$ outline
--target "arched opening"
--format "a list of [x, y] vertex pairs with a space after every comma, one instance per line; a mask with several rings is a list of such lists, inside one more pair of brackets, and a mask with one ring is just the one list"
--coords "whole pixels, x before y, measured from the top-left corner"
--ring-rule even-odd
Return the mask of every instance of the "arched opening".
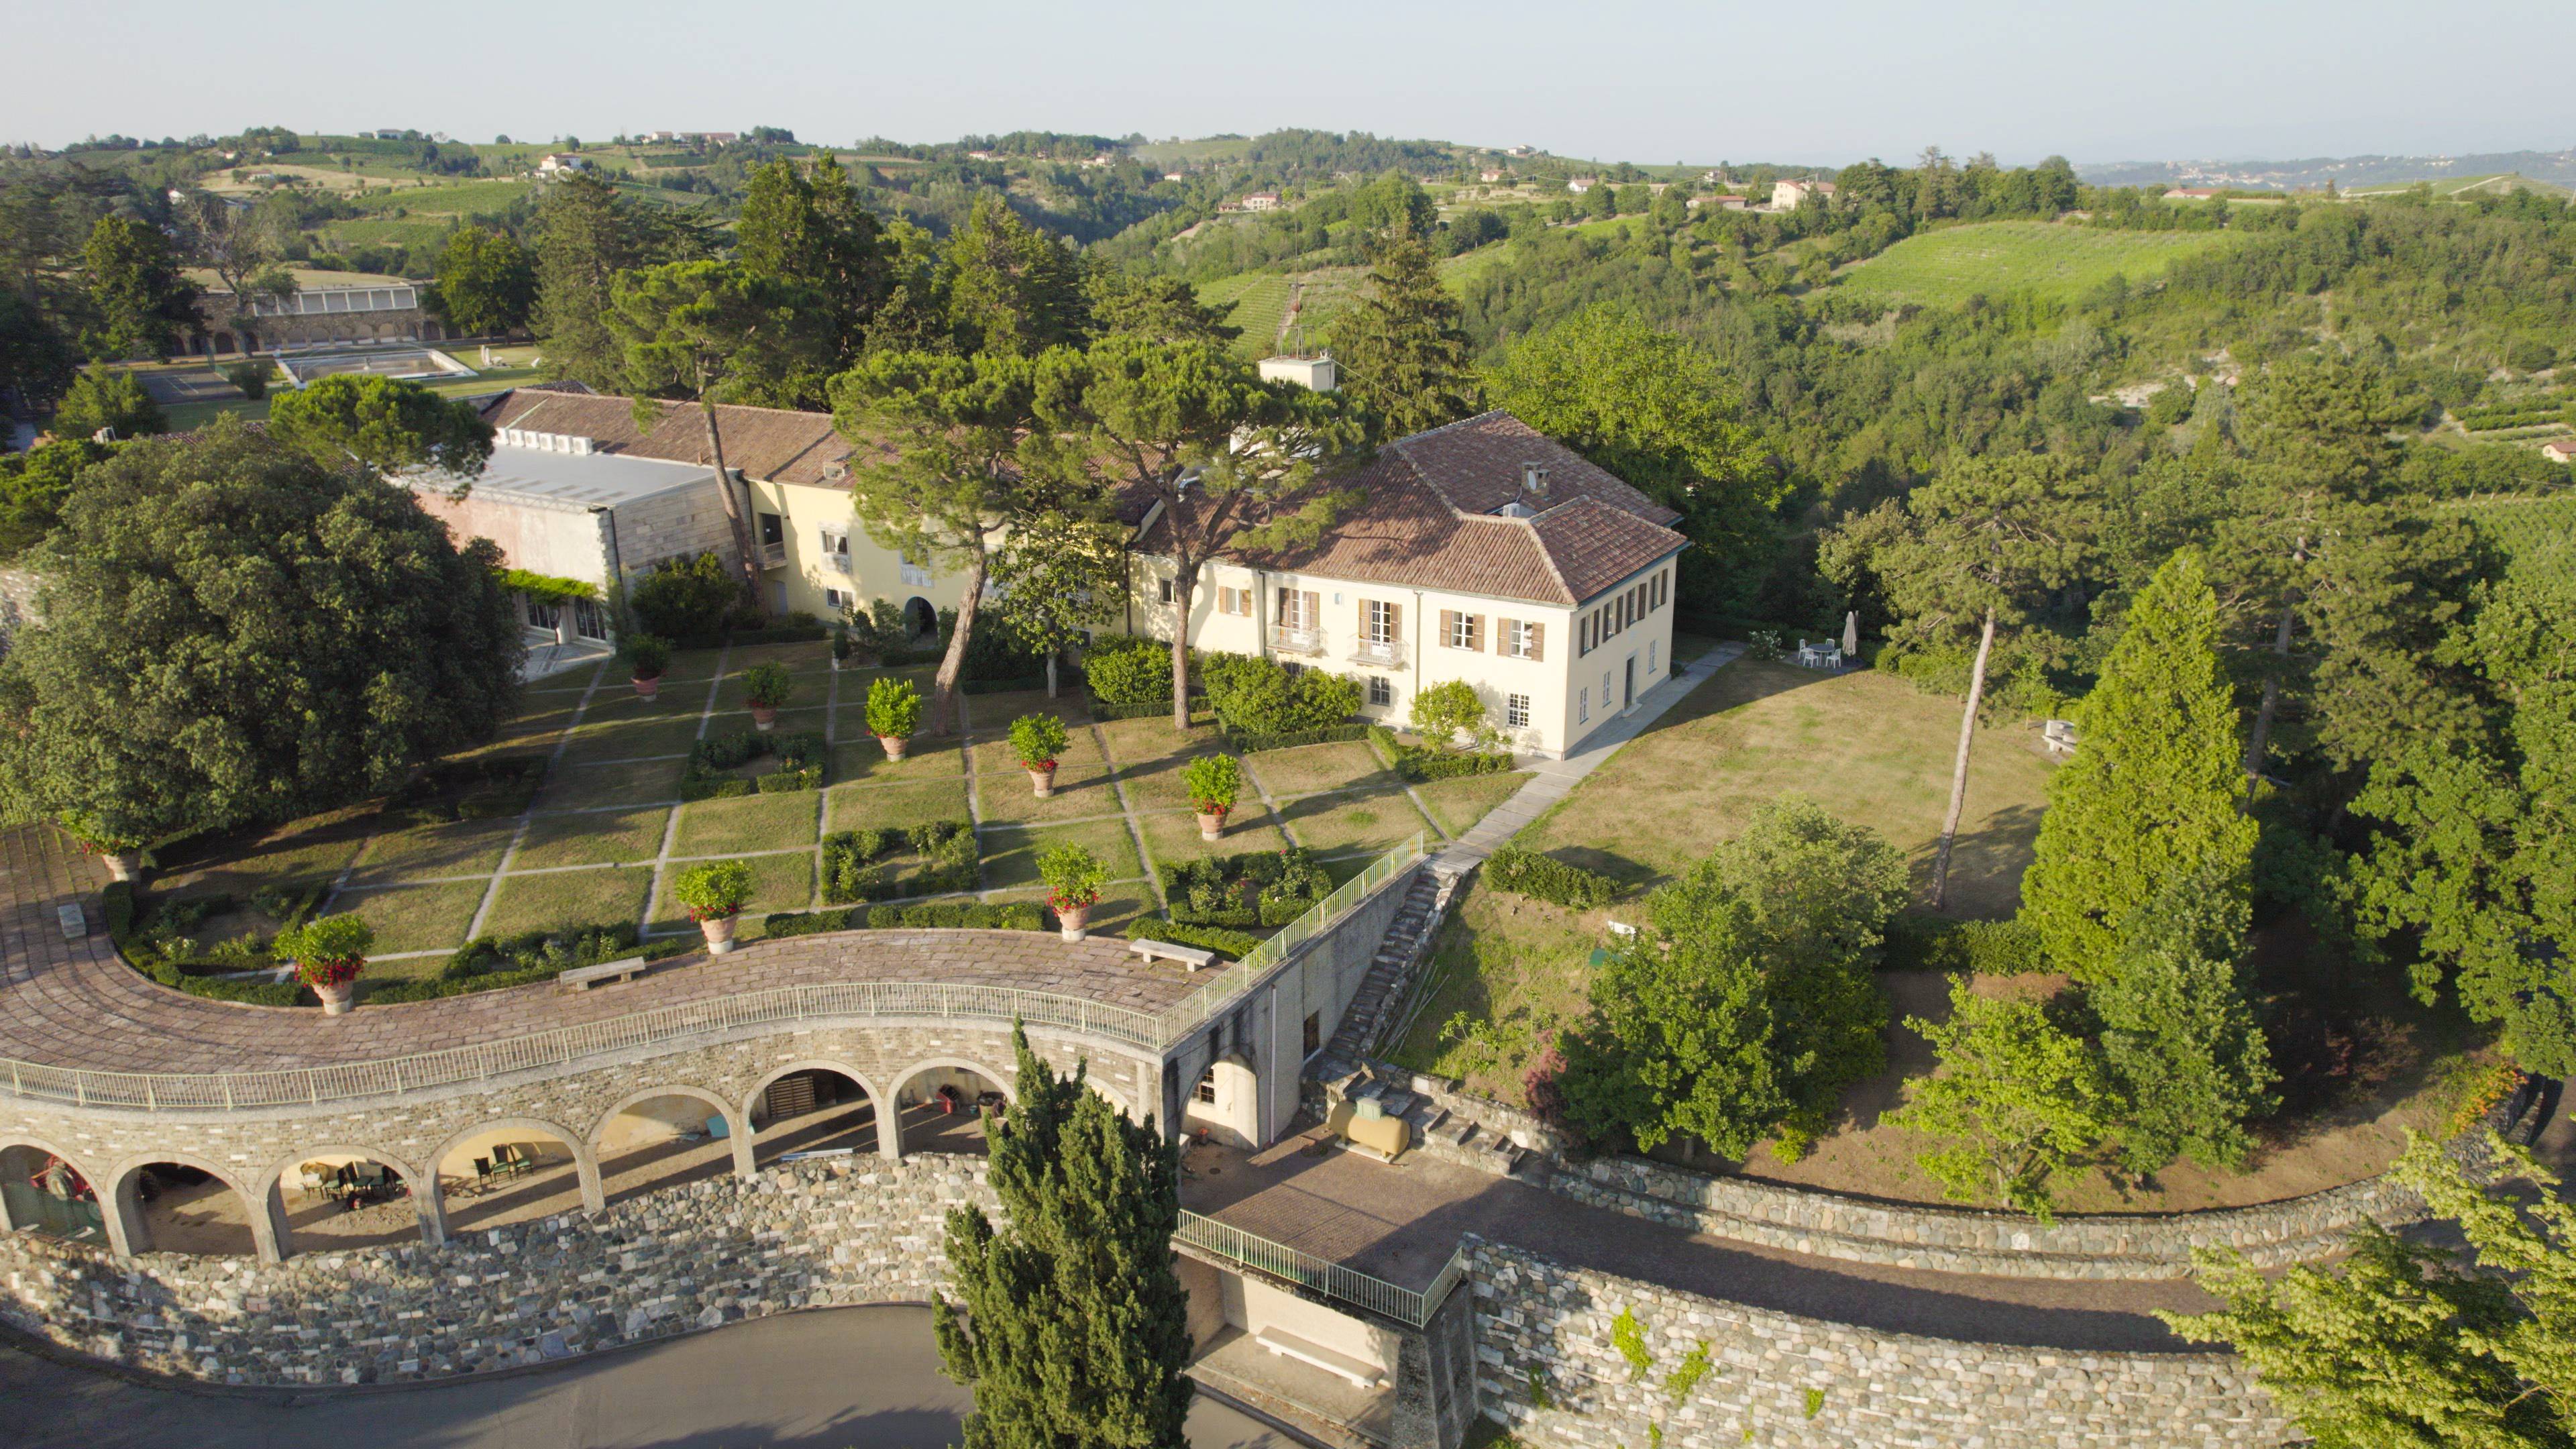
[[254, 1224], [255, 1205], [250, 1194], [206, 1168], [184, 1162], [158, 1161], [133, 1165], [115, 1184], [115, 1207], [123, 1223], [128, 1252], [137, 1253], [162, 1252], [241, 1257], [260, 1256], [258, 1228]]
[[0, 1150], [0, 1229], [33, 1231], [59, 1239], [103, 1244], [107, 1238], [96, 1188], [79, 1169], [54, 1151], [23, 1143]]
[[908, 634], [915, 640], [937, 634], [938, 622], [936, 610], [928, 600], [915, 595], [903, 605], [903, 619]]
[[1258, 1139], [1258, 1077], [1242, 1057], [1230, 1054], [1210, 1062], [1184, 1101], [1183, 1126], [1192, 1137], [1240, 1148], [1254, 1147]]
[[234, 350], [235, 342], [233, 334], [228, 331], [218, 331], [213, 336], [211, 344], [211, 355], [229, 354]]
[[799, 1066], [772, 1078], [754, 1097], [749, 1117], [754, 1129], [754, 1160], [759, 1165], [806, 1154], [868, 1155], [880, 1152], [878, 1113], [872, 1092], [852, 1073], [826, 1066]]
[[576, 1211], [591, 1205], [595, 1184], [587, 1181], [589, 1163], [567, 1134], [533, 1122], [514, 1122], [478, 1128], [450, 1141], [434, 1166], [448, 1230], [454, 1234]]
[[298, 1253], [396, 1245], [428, 1238], [421, 1205], [414, 1197], [414, 1173], [380, 1155], [363, 1150], [323, 1150], [302, 1154], [279, 1169], [277, 1186], [282, 1214], [280, 1251], [288, 1257]]
[[604, 1195], [612, 1203], [647, 1193], [720, 1176], [741, 1166], [734, 1135], [734, 1115], [713, 1095], [689, 1088], [655, 1088], [640, 1092], [610, 1112], [593, 1135]]
[[1110, 1104], [1114, 1111], [1134, 1120], [1135, 1114], [1133, 1107], [1124, 1093], [1105, 1085], [1086, 1072], [1084, 1080], [1087, 1088]]
[[985, 1114], [1007, 1112], [1009, 1094], [1002, 1084], [979, 1069], [960, 1063], [931, 1063], [915, 1069], [895, 1092], [903, 1153], [943, 1152], [979, 1155], [986, 1153]]

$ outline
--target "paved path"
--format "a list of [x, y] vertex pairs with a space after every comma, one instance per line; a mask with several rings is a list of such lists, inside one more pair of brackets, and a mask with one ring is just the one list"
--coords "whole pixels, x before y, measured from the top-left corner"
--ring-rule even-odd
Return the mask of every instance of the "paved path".
[[1632, 709], [1591, 736], [1563, 760], [1539, 760], [1531, 766], [1535, 777], [1433, 858], [1433, 868], [1454, 874], [1477, 864], [1561, 799], [1626, 743], [1642, 733], [1695, 688], [1742, 653], [1742, 644], [1719, 644], [1639, 697]]
[[[969, 1395], [940, 1375], [926, 1309], [873, 1307], [790, 1314], [518, 1375], [381, 1391], [182, 1389], [79, 1368], [0, 1344], [0, 1444], [23, 1449], [451, 1449], [736, 1449], [753, 1445], [790, 1445], [810, 1449], [919, 1449], [955, 1443]], [[1191, 1449], [1285, 1449], [1300, 1442], [1202, 1394], [1189, 1411]]]

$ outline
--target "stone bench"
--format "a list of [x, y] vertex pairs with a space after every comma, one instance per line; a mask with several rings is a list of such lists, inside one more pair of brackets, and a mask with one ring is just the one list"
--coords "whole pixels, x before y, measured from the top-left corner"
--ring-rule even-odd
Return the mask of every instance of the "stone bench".
[[1188, 971], [1195, 972], [1213, 964], [1217, 958], [1214, 951], [1150, 939], [1140, 939], [1129, 941], [1128, 950], [1150, 963], [1157, 960], [1169, 960], [1183, 963]]
[[557, 980], [564, 991], [586, 990], [601, 982], [629, 980], [648, 971], [648, 964], [642, 956], [568, 969], [558, 975]]
[[1273, 1326], [1255, 1331], [1254, 1341], [1273, 1355], [1289, 1358], [1328, 1372], [1365, 1391], [1387, 1387], [1388, 1381], [1380, 1367]]

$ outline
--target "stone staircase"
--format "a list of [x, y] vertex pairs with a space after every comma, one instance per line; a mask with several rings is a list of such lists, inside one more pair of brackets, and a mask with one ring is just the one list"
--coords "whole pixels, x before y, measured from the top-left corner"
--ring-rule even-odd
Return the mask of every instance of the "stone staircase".
[[1412, 978], [1427, 954], [1433, 936], [1462, 878], [1426, 867], [1418, 871], [1361, 984], [1323, 1053], [1310, 1065], [1310, 1074], [1328, 1080], [1343, 1077], [1358, 1069], [1379, 1046], [1404, 1005]]

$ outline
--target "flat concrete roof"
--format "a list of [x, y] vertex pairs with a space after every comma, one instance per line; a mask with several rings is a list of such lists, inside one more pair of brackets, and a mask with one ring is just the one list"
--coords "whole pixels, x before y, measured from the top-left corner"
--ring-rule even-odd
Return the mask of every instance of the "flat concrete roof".
[[[471, 484], [477, 496], [519, 499], [577, 507], [612, 507], [710, 481], [715, 477], [711, 466], [606, 453], [579, 454], [497, 445], [484, 471]], [[454, 479], [425, 472], [409, 475], [407, 481], [443, 489], [453, 489]]]

